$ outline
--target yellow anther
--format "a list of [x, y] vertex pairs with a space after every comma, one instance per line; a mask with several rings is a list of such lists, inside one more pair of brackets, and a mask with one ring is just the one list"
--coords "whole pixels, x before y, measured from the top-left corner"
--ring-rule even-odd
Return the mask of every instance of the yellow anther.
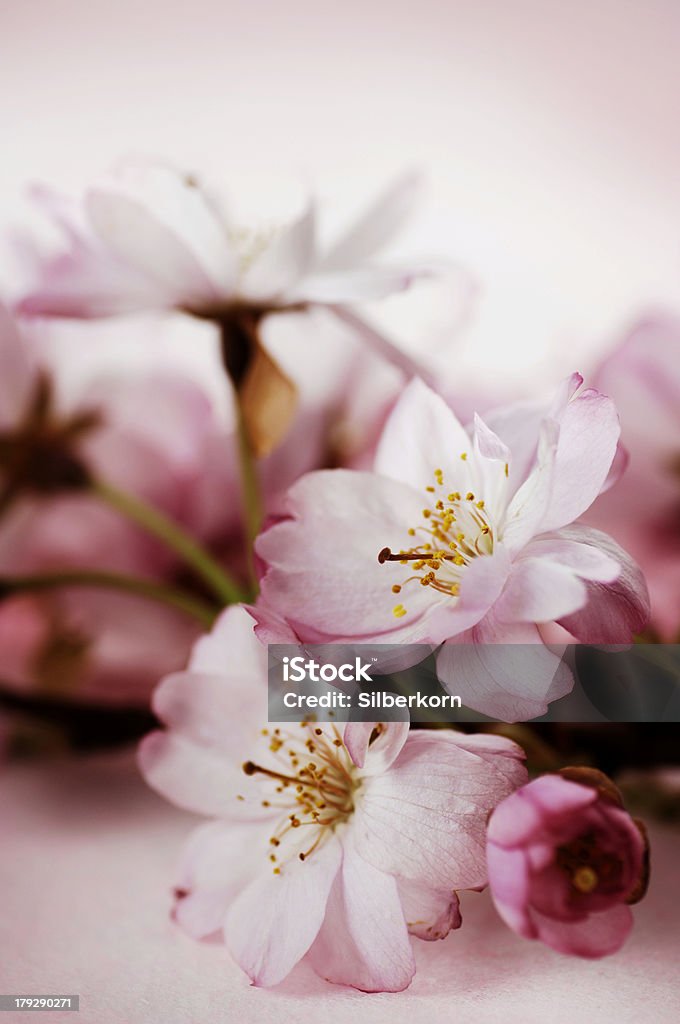
[[464, 558], [460, 555], [456, 555], [453, 560], [456, 565], [460, 566], [465, 564], [465, 562]]
[[485, 504], [484, 500], [480, 500], [476, 503], [476, 507], [481, 510], [482, 509], [484, 509], [485, 505]]
[[435, 488], [432, 486], [428, 486], [424, 489], [428, 492], [431, 493], [435, 493]]
[[460, 456], [461, 460], [466, 461], [468, 456], [467, 457], [467, 452], [463, 452]]
[[424, 509], [422, 513], [423, 517], [427, 519], [431, 517], [432, 513], [430, 509]]
[[415, 529], [413, 528], [409, 528], [408, 531], [408, 535], [411, 536], [415, 536]]
[[393, 609], [393, 614], [396, 618], [400, 618], [406, 615], [406, 610], [402, 604], [398, 604]]
[[507, 463], [505, 463], [504, 470], [506, 478], [509, 476], [509, 464]]
[[393, 594], [397, 594], [401, 592], [401, 586], [397, 584], [396, 584], [391, 587]]
[[469, 491], [466, 495], [466, 500], [470, 501], [474, 501], [475, 496], [473, 492]]

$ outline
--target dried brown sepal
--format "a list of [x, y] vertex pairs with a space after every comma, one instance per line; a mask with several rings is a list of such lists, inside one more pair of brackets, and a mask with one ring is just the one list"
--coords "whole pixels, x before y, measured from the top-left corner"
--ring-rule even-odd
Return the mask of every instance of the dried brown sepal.
[[284, 439], [294, 416], [297, 404], [297, 390], [294, 384], [282, 370], [262, 345], [258, 341], [239, 390], [241, 413], [250, 445], [254, 455], [258, 458], [263, 458], [277, 448]]
[[585, 766], [568, 766], [559, 770], [558, 774], [570, 781], [596, 789], [599, 795], [620, 807], [625, 808], [622, 795], [618, 788], [608, 776], [597, 769]]
[[650, 874], [650, 846], [645, 824], [639, 819], [634, 818], [633, 821], [639, 832], [643, 841], [643, 860], [641, 874], [637, 884], [627, 898], [626, 902], [631, 905], [640, 901], [646, 894], [649, 882]]

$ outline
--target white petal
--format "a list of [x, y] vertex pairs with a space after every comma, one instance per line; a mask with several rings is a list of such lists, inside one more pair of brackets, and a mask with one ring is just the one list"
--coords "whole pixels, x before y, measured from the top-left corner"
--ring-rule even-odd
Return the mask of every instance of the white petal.
[[273, 986], [283, 980], [306, 953], [316, 937], [324, 918], [329, 895], [342, 859], [342, 848], [337, 838], [332, 835], [306, 861], [294, 860], [283, 865], [280, 874], [275, 875], [268, 868], [243, 892], [230, 909], [225, 927], [225, 939], [232, 955], [256, 986]]
[[423, 180], [422, 175], [416, 172], [409, 172], [391, 184], [329, 249], [321, 264], [324, 270], [353, 267], [371, 257], [393, 239], [413, 212], [416, 204], [422, 193]]
[[349, 835], [343, 842], [343, 862], [330, 895], [324, 923], [310, 951], [309, 959], [317, 972], [332, 983], [350, 985], [363, 991], [401, 991], [409, 985], [415, 973], [415, 964], [395, 879], [367, 862], [357, 853]]
[[405, 389], [388, 419], [378, 446], [374, 468], [376, 472], [402, 481], [423, 492], [423, 501], [427, 497], [424, 488], [435, 484], [434, 469], [442, 469], [446, 488], [467, 492], [473, 482], [470, 466], [459, 456], [471, 453], [471, 439], [444, 400], [421, 381], [415, 378]]

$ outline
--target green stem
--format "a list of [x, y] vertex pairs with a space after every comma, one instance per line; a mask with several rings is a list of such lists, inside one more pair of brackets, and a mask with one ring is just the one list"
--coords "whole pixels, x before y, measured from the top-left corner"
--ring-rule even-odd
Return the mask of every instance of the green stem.
[[111, 507], [131, 520], [162, 541], [182, 558], [210, 588], [224, 605], [240, 602], [245, 598], [239, 587], [213, 559], [208, 552], [176, 523], [150, 504], [101, 480], [95, 480], [91, 485], [92, 492]]
[[263, 508], [255, 457], [252, 450], [240, 404], [239, 393], [234, 388], [234, 394], [237, 423], [237, 442], [242, 488], [242, 495], [249, 570], [254, 593], [258, 592], [258, 583], [254, 568], [254, 542], [260, 531], [263, 518]]
[[16, 577], [0, 577], [0, 599], [15, 594], [48, 590], [61, 587], [85, 587], [113, 589], [168, 605], [182, 611], [196, 619], [209, 629], [213, 624], [217, 611], [205, 602], [180, 589], [159, 584], [153, 581], [123, 574], [96, 570], [68, 570], [61, 572], [53, 572]]

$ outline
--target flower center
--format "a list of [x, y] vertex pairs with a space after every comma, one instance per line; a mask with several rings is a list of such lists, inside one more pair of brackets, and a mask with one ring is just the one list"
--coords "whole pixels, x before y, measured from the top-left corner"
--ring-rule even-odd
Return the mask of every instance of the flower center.
[[618, 856], [603, 849], [596, 833], [587, 832], [565, 845], [558, 848], [556, 861], [558, 865], [567, 875], [573, 888], [580, 894], [587, 895], [597, 890], [605, 892], [615, 889], [619, 883], [622, 870], [622, 862]]
[[244, 274], [265, 251], [282, 231], [282, 226], [270, 224], [257, 229], [235, 226], [229, 227], [228, 232], [229, 239], [232, 244], [237, 255], [240, 273]]
[[[388, 546], [378, 553], [379, 563], [396, 562], [402, 565], [412, 564], [413, 574], [392, 588], [393, 594], [399, 594], [406, 584], [417, 582], [438, 592], [454, 598], [458, 596], [464, 568], [475, 558], [494, 553], [494, 525], [485, 507], [484, 499], [471, 492], [449, 491], [445, 485], [443, 471], [437, 468], [434, 472], [435, 486], [427, 486], [426, 491], [430, 497], [430, 505], [421, 512], [426, 524], [407, 530], [410, 537], [421, 534], [426, 538], [420, 543], [394, 554]], [[394, 617], [400, 618], [407, 614], [407, 610], [401, 602], [393, 608]], [[462, 453], [461, 460], [467, 461], [467, 453]]]
[[354, 810], [354, 793], [360, 784], [355, 768], [336, 726], [321, 727], [302, 721], [300, 734], [278, 728], [261, 730], [270, 754], [266, 766], [248, 760], [242, 765], [245, 775], [257, 778], [263, 790], [260, 806], [282, 810], [281, 817], [270, 837], [268, 856], [275, 874], [280, 874], [285, 862], [296, 856], [301, 861], [307, 860], [323, 843], [337, 826], [348, 820]]

